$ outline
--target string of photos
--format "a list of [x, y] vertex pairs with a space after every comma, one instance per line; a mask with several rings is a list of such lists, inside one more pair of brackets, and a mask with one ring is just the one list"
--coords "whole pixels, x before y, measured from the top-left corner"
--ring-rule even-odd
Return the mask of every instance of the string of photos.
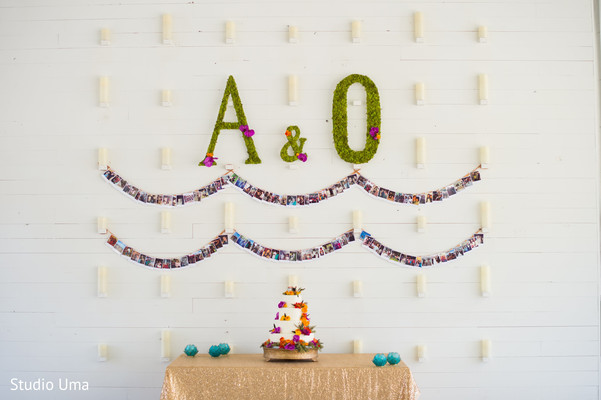
[[300, 194], [279, 194], [253, 185], [233, 171], [228, 171], [227, 173], [206, 185], [188, 192], [176, 194], [156, 194], [145, 191], [131, 184], [124, 178], [109, 168], [102, 174], [103, 178], [113, 186], [129, 197], [141, 203], [169, 207], [182, 206], [198, 202], [225, 189], [229, 184], [241, 192], [260, 202], [288, 207], [298, 207], [319, 203], [342, 193], [354, 186], [358, 186], [371, 196], [387, 201], [397, 203], [419, 205], [445, 200], [471, 186], [482, 179], [479, 166], [450, 184], [427, 192], [415, 193], [400, 192], [377, 185], [362, 175], [357, 171], [334, 183], [327, 187], [312, 193]]
[[[129, 246], [110, 231], [106, 244], [122, 256], [135, 263], [152, 268], [167, 269], [183, 268], [207, 259], [232, 242], [249, 253], [260, 258], [276, 262], [306, 262], [321, 258], [340, 250], [356, 240], [353, 230], [349, 230], [322, 244], [315, 247], [296, 250], [285, 250], [264, 246], [254, 240], [235, 231], [230, 237], [222, 232], [208, 243], [194, 252], [174, 258], [164, 258], [147, 255]], [[390, 262], [411, 267], [428, 267], [454, 260], [466, 254], [484, 243], [484, 236], [481, 230], [446, 251], [422, 256], [411, 255], [393, 249], [384, 245], [367, 232], [363, 230], [360, 235], [359, 240], [365, 248]]]
[[363, 230], [360, 236], [362, 242], [362, 246], [368, 249], [386, 260], [397, 264], [401, 264], [412, 267], [430, 267], [437, 264], [453, 260], [464, 255], [473, 249], [478, 247], [484, 243], [484, 235], [480, 229], [469, 238], [454, 246], [446, 251], [426, 256], [414, 256], [397, 251], [384, 245], [370, 234]]
[[162, 258], [147, 255], [127, 245], [114, 234], [109, 231], [109, 237], [106, 244], [119, 254], [135, 263], [153, 268], [170, 269], [185, 267], [209, 258], [219, 250], [229, 243], [228, 235], [220, 234], [213, 239], [206, 245], [191, 253], [186, 255], [174, 258]]

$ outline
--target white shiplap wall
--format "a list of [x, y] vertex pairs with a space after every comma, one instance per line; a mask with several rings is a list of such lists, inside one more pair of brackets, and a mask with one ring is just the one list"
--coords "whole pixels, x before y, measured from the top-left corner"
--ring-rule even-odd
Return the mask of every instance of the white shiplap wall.
[[[160, 330], [171, 329], [173, 357], [190, 342], [202, 349], [227, 340], [238, 353], [255, 353], [267, 334], [278, 294], [286, 286], [288, 274], [298, 274], [326, 352], [350, 352], [354, 338], [363, 340], [365, 352], [398, 351], [412, 369], [425, 399], [595, 399], [599, 397], [598, 199], [595, 38], [592, 0], [406, 1], [133, 1], [1, 0], [0, 5], [0, 69], [2, 80], [0, 127], [0, 238], [0, 398], [158, 399], [165, 364], [160, 359]], [[133, 203], [102, 181], [96, 168], [97, 147], [109, 147], [111, 165], [140, 187], [152, 192], [179, 192], [198, 187], [225, 171], [196, 167], [206, 151], [228, 74], [234, 74], [263, 165], [244, 165], [245, 151], [238, 135], [224, 131], [215, 150], [220, 162], [231, 162], [255, 184], [279, 192], [310, 192], [333, 182], [352, 170], [332, 149], [331, 104], [335, 84], [350, 73], [367, 74], [379, 87], [382, 109], [382, 141], [377, 155], [361, 171], [373, 181], [398, 190], [423, 191], [451, 182], [478, 164], [478, 147], [491, 147], [492, 160], [483, 181], [448, 201], [419, 208], [382, 203], [356, 190], [313, 207], [292, 210], [260, 204], [230, 189], [197, 205], [173, 210], [173, 234], [159, 233], [160, 209]], [[130, 264], [110, 251], [96, 232], [96, 216], [107, 216], [110, 229], [136, 248], [155, 255], [180, 255], [197, 247], [222, 230], [224, 202], [235, 202], [237, 229], [273, 247], [299, 248], [318, 244], [351, 227], [351, 210], [363, 209], [365, 228], [390, 246], [413, 253], [432, 253], [461, 241], [479, 227], [479, 202], [491, 202], [493, 227], [484, 247], [461, 259], [427, 271], [428, 296], [416, 298], [416, 271], [391, 265], [355, 245], [320, 261], [298, 265], [263, 262], [231, 246], [204, 263], [172, 272], [172, 298], [159, 297], [159, 272]], [[11, 392], [10, 378], [89, 381], [88, 393]], [[300, 125], [311, 161], [291, 171], [278, 157], [287, 125]], [[359, 147], [365, 124], [362, 107], [349, 107], [351, 145]], [[111, 76], [112, 103], [109, 109], [98, 108], [98, 76]], [[423, 45], [413, 42], [412, 12], [423, 11], [427, 36]], [[428, 140], [427, 168], [415, 169], [414, 142], [419, 135]], [[487, 72], [490, 80], [490, 105], [477, 105], [477, 76]], [[479, 265], [491, 265], [492, 298], [480, 297]], [[173, 15], [174, 46], [161, 45], [161, 14]], [[96, 298], [96, 266], [108, 266], [108, 298]], [[299, 75], [300, 105], [287, 106], [287, 75]], [[238, 24], [237, 44], [224, 45], [224, 26], [229, 18]], [[427, 87], [427, 106], [414, 106], [413, 85], [421, 80]], [[173, 148], [173, 170], [160, 170], [160, 147]], [[361, 44], [350, 43], [350, 22], [363, 20]], [[480, 339], [492, 340], [492, 361], [480, 362]], [[174, 107], [160, 107], [160, 90], [173, 89]], [[108, 343], [109, 361], [96, 362], [96, 344]], [[300, 43], [287, 43], [287, 25], [300, 27]], [[100, 28], [112, 30], [112, 46], [99, 47]], [[236, 281], [236, 298], [224, 299], [223, 281]], [[416, 234], [416, 215], [428, 216], [428, 233]], [[300, 234], [287, 233], [288, 216], [299, 216]], [[352, 298], [352, 280], [364, 281], [364, 298]], [[427, 362], [416, 363], [415, 345], [428, 345]], [[477, 25], [489, 27], [489, 43], [477, 43]], [[364, 96], [353, 87], [348, 98]]]

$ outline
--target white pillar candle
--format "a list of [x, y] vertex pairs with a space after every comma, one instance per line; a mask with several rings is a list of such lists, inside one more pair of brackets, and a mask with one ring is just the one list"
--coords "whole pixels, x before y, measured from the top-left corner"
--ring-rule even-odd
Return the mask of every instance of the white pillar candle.
[[361, 210], [353, 210], [352, 215], [353, 230], [357, 232], [362, 230], [363, 222], [363, 215]]
[[427, 221], [426, 217], [422, 215], [418, 215], [417, 218], [417, 232], [420, 233], [425, 233], [426, 231], [426, 227]]
[[482, 360], [483, 362], [487, 362], [490, 360], [492, 353], [491, 354], [492, 346], [491, 341], [489, 340], [482, 340], [481, 343]]
[[421, 105], [425, 104], [425, 84], [421, 82], [415, 84], [415, 100], [417, 105]]
[[164, 107], [170, 107], [172, 104], [172, 94], [171, 90], [166, 89], [161, 91], [161, 105]]
[[98, 148], [98, 169], [101, 170], [107, 170], [109, 161], [108, 160], [108, 149], [106, 148]]
[[169, 14], [164, 14], [162, 17], [162, 40], [163, 44], [173, 44], [172, 21], [172, 16]]
[[107, 232], [107, 218], [102, 216], [101, 216], [97, 218], [97, 233], [102, 234], [106, 234]]
[[420, 137], [416, 139], [416, 167], [419, 168], [423, 168], [425, 167], [426, 157], [426, 141], [424, 137]]
[[290, 43], [298, 43], [299, 36], [298, 27], [296, 26], [289, 26], [288, 31], [289, 44]]
[[166, 234], [172, 233], [171, 232], [171, 212], [169, 211], [165, 211], [165, 210], [161, 212], [161, 233]]
[[107, 267], [103, 266], [99, 266], [97, 270], [97, 296], [101, 298], [107, 297], [108, 295], [107, 284], [108, 276], [108, 272]]
[[161, 169], [166, 170], [171, 170], [172, 166], [172, 153], [171, 148], [167, 147], [165, 147], [161, 149]]
[[490, 204], [488, 201], [484, 201], [482, 202], [481, 203], [481, 228], [484, 233], [489, 232], [489, 231], [491, 227]]
[[236, 26], [234, 21], [228, 21], [226, 22], [225, 33], [225, 40], [227, 44], [231, 44], [235, 43], [236, 31]]
[[480, 163], [481, 167], [485, 169], [489, 167], [488, 166], [490, 161], [490, 148], [487, 146], [482, 146], [480, 149]]
[[234, 296], [234, 282], [232, 281], [225, 281], [224, 284], [224, 294], [226, 298], [233, 298]]
[[169, 330], [165, 329], [161, 331], [161, 357], [162, 361], [167, 361], [170, 359], [171, 355], [170, 347], [171, 337], [171, 333]]
[[292, 274], [288, 276], [288, 286], [293, 287], [299, 286], [298, 285], [298, 276]]
[[359, 43], [360, 41], [362, 30], [361, 21], [357, 20], [353, 20], [355, 21], [352, 21], [352, 29], [351, 27], [352, 35], [352, 42], [355, 43]]
[[353, 341], [353, 352], [354, 354], [358, 354], [362, 353], [363, 348], [363, 344], [362, 340], [357, 339]]
[[297, 216], [290, 216], [289, 219], [289, 233], [294, 234], [300, 233], [299, 232], [299, 220]]
[[110, 103], [110, 82], [108, 76], [101, 76], [99, 79], [99, 107], [109, 107]]
[[297, 75], [290, 75], [288, 79], [288, 98], [289, 104], [290, 106], [294, 106], [298, 105], [298, 79]]
[[488, 35], [488, 31], [486, 26], [479, 26], [478, 29], [478, 38], [480, 43], [488, 42], [487, 41]]
[[425, 345], [417, 345], [416, 348], [416, 354], [418, 362], [423, 362], [426, 360], [427, 352], [427, 346]]
[[98, 357], [98, 361], [101, 362], [106, 362], [108, 358], [108, 348], [107, 344], [101, 343], [97, 346]]
[[226, 233], [230, 234], [234, 232], [235, 218], [235, 212], [234, 203], [230, 202], [226, 202], [225, 204], [224, 213], [224, 217], [225, 233]]
[[160, 294], [162, 298], [169, 298], [171, 295], [171, 276], [169, 275], [161, 275], [160, 280]]
[[353, 296], [357, 298], [363, 296], [363, 282], [359, 280], [355, 280], [354, 282], [353, 280]]
[[419, 274], [418, 276], [417, 274], [416, 282], [417, 296], [421, 298], [426, 296], [426, 279], [425, 275], [421, 274]]
[[487, 74], [479, 74], [478, 77], [478, 89], [480, 104], [484, 105], [488, 104], [489, 96], [489, 85], [488, 78]]
[[420, 43], [424, 41], [424, 25], [423, 14], [420, 12], [415, 12], [414, 15], [414, 37], [416, 42]]
[[105, 46], [109, 46], [111, 43], [111, 31], [107, 28], [102, 28], [100, 32], [100, 45]]
[[491, 292], [491, 286], [490, 267], [486, 265], [484, 265], [480, 267], [480, 279], [481, 295], [484, 297], [489, 297]]

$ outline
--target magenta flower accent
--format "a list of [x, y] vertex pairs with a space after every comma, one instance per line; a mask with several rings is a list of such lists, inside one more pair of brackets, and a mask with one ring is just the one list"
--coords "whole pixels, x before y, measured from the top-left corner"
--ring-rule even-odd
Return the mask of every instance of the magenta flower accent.
[[275, 320], [279, 320], [279, 312], [277, 312], [276, 315]]
[[272, 348], [273, 346], [273, 342], [268, 342], [266, 346], [268, 348]]
[[297, 157], [300, 161], [305, 162], [307, 161], [307, 154], [305, 153], [299, 153]]
[[206, 167], [210, 167], [214, 165], [215, 164], [215, 160], [219, 158], [207, 155], [203, 161], [203, 162]]
[[297, 343], [300, 339], [299, 335], [294, 335], [293, 338], [293, 342]]
[[282, 301], [280, 303], [279, 301], [278, 308], [283, 308], [286, 304], [286, 302]]
[[372, 136], [373, 139], [376, 140], [380, 138], [378, 134], [379, 132], [379, 128], [377, 127], [371, 127], [369, 132], [370, 136]]
[[296, 347], [295, 346], [293, 343], [289, 343], [285, 345], [285, 349], [288, 350], [295, 350]]
[[304, 328], [302, 330], [301, 328], [301, 333], [305, 335], [309, 335], [310, 333], [310, 331], [308, 329]]
[[254, 130], [249, 129], [249, 126], [247, 125], [241, 125], [239, 128], [243, 133], [245, 137], [251, 137], [255, 134]]

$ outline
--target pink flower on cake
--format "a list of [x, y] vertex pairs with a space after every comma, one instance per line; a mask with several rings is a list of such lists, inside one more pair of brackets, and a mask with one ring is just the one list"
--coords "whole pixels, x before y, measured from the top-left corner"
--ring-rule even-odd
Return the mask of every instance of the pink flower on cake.
[[288, 350], [295, 350], [295, 348], [296, 348], [294, 343], [289, 343], [285, 345], [285, 349]]
[[281, 300], [278, 304], [278, 308], [286, 308], [287, 306], [286, 302], [282, 301]]
[[293, 339], [294, 344], [295, 343], [299, 342], [300, 338], [299, 335], [294, 335], [292, 341]]
[[279, 312], [277, 312], [276, 315], [275, 320], [279, 320], [280, 316], [279, 318]]
[[281, 333], [281, 327], [276, 327], [274, 323], [274, 328], [271, 330], [269, 331], [272, 333]]

